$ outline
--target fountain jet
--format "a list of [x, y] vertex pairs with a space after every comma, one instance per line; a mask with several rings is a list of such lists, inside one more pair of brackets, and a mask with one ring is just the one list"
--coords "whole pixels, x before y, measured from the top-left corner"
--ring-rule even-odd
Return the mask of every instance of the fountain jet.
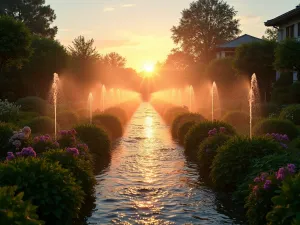
[[253, 74], [251, 80], [251, 85], [249, 95], [249, 108], [250, 114], [249, 112], [250, 118], [250, 129], [249, 133], [251, 140], [253, 136], [253, 130], [252, 132], [253, 124], [253, 119], [254, 113], [256, 109], [256, 107], [259, 102], [260, 97], [259, 96], [259, 89], [256, 74]]
[[55, 126], [54, 130], [54, 134], [55, 140], [57, 139], [57, 103], [59, 87], [59, 77], [57, 73], [54, 73], [53, 77], [53, 81], [51, 90], [53, 102], [54, 108], [54, 121], [55, 123], [54, 128]]

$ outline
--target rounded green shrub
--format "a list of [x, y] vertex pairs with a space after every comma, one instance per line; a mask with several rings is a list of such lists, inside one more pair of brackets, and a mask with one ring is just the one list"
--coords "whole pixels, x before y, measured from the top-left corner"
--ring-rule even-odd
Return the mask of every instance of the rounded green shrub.
[[292, 100], [292, 103], [297, 104], [299, 104], [300, 102], [300, 82], [298, 81], [296, 82], [294, 82], [289, 88], [290, 96]]
[[61, 168], [67, 169], [71, 172], [77, 183], [81, 186], [83, 191], [88, 195], [92, 195], [94, 191], [94, 185], [97, 183], [93, 174], [93, 170], [92, 166], [89, 161], [87, 161], [78, 156], [78, 157], [74, 156], [66, 151], [64, 150], [50, 150], [52, 151], [45, 152], [43, 155], [44, 158], [49, 161], [53, 163], [58, 162], [63, 167]]
[[171, 125], [171, 133], [173, 138], [178, 138], [178, 132], [181, 125], [187, 122], [192, 121], [200, 122], [205, 120], [205, 119], [201, 114], [191, 113], [185, 113], [177, 116], [173, 121]]
[[265, 119], [258, 122], [253, 128], [253, 133], [256, 135], [264, 135], [268, 133], [273, 133], [286, 134], [291, 139], [293, 139], [297, 137], [299, 133], [297, 128], [292, 122], [288, 120], [277, 119], [273, 118], [275, 119]]
[[178, 116], [185, 113], [188, 113], [188, 110], [182, 107], [181, 107], [175, 106], [177, 107], [172, 107], [167, 109], [163, 114], [163, 117], [167, 124], [172, 124], [173, 120]]
[[24, 193], [20, 193], [16, 195], [17, 186], [13, 186], [15, 187], [10, 186], [6, 186], [1, 188], [0, 189], [0, 224], [7, 225], [19, 224], [26, 225], [40, 225], [44, 224], [44, 221], [38, 220], [38, 216], [36, 212], [37, 207], [32, 205], [29, 201], [23, 201], [23, 199]]
[[224, 127], [227, 135], [233, 135], [236, 133], [234, 128], [230, 125], [224, 122], [218, 121], [205, 121], [199, 123], [192, 127], [186, 135], [184, 144], [185, 150], [187, 153], [191, 153], [196, 154], [198, 150], [198, 147], [201, 143], [204, 140], [209, 136], [208, 133], [211, 130], [215, 128], [218, 129], [222, 127]]
[[15, 160], [0, 164], [0, 186], [17, 186], [17, 190], [16, 193], [24, 192], [24, 200], [31, 200], [33, 204], [37, 206], [39, 218], [48, 224], [65, 225], [72, 224], [72, 220], [77, 217], [85, 194], [67, 169], [63, 169], [58, 163], [49, 162], [44, 159], [28, 158], [19, 158]]
[[122, 124], [125, 124], [127, 122], [128, 118], [127, 114], [125, 110], [119, 107], [111, 107], [107, 109], [105, 109], [104, 114], [107, 114], [112, 115], [116, 117], [120, 120]]
[[0, 98], [0, 121], [3, 122], [15, 122], [15, 121], [18, 117], [19, 116], [19, 112], [20, 106], [15, 104], [15, 103], [8, 102], [7, 100], [2, 101]]
[[258, 106], [260, 110], [261, 114], [262, 117], [266, 118], [270, 116], [271, 115], [277, 115], [280, 109], [278, 105], [274, 103], [263, 103]]
[[55, 121], [49, 117], [41, 116], [39, 117], [37, 117], [30, 121], [27, 125], [31, 128], [32, 132], [33, 133], [50, 134], [54, 133], [55, 129]]
[[16, 124], [18, 124], [20, 126], [25, 126], [29, 123], [28, 122], [35, 118], [41, 116], [38, 113], [34, 112], [28, 112], [20, 111], [19, 114], [17, 121], [16, 119]]
[[7, 152], [9, 149], [9, 139], [13, 136], [13, 132], [16, 130], [17, 130], [15, 126], [11, 124], [7, 123], [1, 123], [0, 121], [0, 159], [6, 157], [7, 153]]
[[299, 125], [300, 125], [300, 104], [296, 104], [298, 105], [292, 105], [288, 106], [281, 111], [279, 118], [284, 119], [286, 119], [292, 121], [294, 124]]
[[77, 137], [86, 144], [87, 144], [92, 154], [93, 153], [102, 156], [109, 156], [110, 154], [110, 150], [111, 144], [108, 136], [103, 129], [100, 128], [95, 125], [91, 124], [86, 124], [82, 125], [79, 125], [75, 127], [75, 129], [77, 133]]
[[177, 133], [179, 143], [183, 145], [184, 143], [184, 142], [186, 135], [189, 131], [196, 123], [195, 121], [188, 121], [190, 122], [186, 122], [181, 125], [178, 130], [178, 135]]
[[207, 138], [200, 144], [197, 157], [198, 161], [201, 168], [206, 171], [210, 171], [212, 163], [214, 158], [217, 153], [217, 149], [226, 143], [226, 142], [232, 137], [224, 134], [216, 134], [218, 135], [211, 136]]
[[111, 134], [113, 139], [121, 137], [123, 134], [123, 129], [121, 121], [115, 116], [107, 114], [98, 114], [100, 115], [95, 115], [93, 118], [93, 123], [97, 125], [102, 126], [107, 130], [108, 130], [110, 134]]
[[274, 204], [273, 208], [267, 215], [267, 220], [269, 225], [276, 225], [287, 224], [296, 225], [300, 224], [300, 218], [299, 214], [300, 204], [299, 198], [300, 194], [300, 172], [296, 176], [288, 178], [289, 179], [284, 180], [279, 195], [272, 198], [272, 203]]
[[224, 145], [218, 149], [217, 154], [213, 161], [211, 173], [211, 177], [214, 184], [217, 188], [225, 190], [235, 190], [236, 186], [243, 181], [245, 177], [250, 171], [251, 162], [256, 159], [268, 155], [283, 151], [279, 145], [271, 140], [267, 138], [263, 137], [256, 137], [252, 139], [245, 137], [235, 137], [230, 140]]
[[248, 132], [249, 132], [249, 128], [250, 118], [248, 114], [242, 111], [233, 111], [225, 114], [225, 116], [221, 120], [233, 126], [237, 129], [237, 131], [244, 134]]
[[248, 172], [243, 181], [239, 184], [235, 193], [234, 192], [234, 197], [236, 201], [243, 202], [245, 198], [249, 195], [249, 186], [253, 181], [256, 176], [264, 172], [270, 172], [278, 170], [278, 168], [285, 166], [290, 163], [295, 164], [297, 168], [300, 168], [300, 152], [297, 150], [290, 150], [290, 149], [287, 151], [281, 152], [259, 158], [253, 160], [249, 168]]
[[21, 111], [31, 112], [35, 112], [40, 114], [41, 115], [45, 115], [47, 111], [47, 102], [44, 100], [38, 97], [33, 96], [29, 96], [29, 97], [22, 98], [18, 100], [17, 100], [16, 104], [21, 106]]
[[57, 122], [60, 126], [60, 127], [64, 129], [69, 128], [73, 126], [78, 123], [79, 119], [77, 114], [71, 111], [64, 111], [59, 113], [58, 112], [57, 118]]

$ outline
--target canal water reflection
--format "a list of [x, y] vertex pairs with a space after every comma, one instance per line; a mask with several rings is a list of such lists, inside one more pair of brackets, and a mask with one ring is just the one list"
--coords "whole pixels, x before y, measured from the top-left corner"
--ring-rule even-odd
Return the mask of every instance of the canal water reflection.
[[96, 177], [98, 182], [96, 189], [96, 208], [92, 215], [88, 220], [88, 224], [151, 224], [155, 225], [174, 224], [238, 224], [235, 220], [225, 215], [220, 209], [223, 205], [216, 198], [215, 193], [201, 183], [196, 165], [187, 161], [184, 155], [183, 149], [174, 142], [169, 133], [169, 129], [149, 103], [143, 103], [136, 112], [128, 126], [126, 133], [120, 141], [119, 145], [113, 150], [111, 164]]

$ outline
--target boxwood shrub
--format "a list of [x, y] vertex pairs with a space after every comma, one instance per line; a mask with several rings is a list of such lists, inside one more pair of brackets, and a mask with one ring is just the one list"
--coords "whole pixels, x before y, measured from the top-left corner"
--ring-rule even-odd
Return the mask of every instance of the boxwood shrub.
[[102, 126], [106, 129], [104, 130], [108, 130], [114, 140], [115, 139], [121, 137], [123, 134], [123, 129], [121, 121], [115, 116], [107, 114], [98, 114], [100, 115], [95, 115], [93, 118], [93, 123], [97, 125]]

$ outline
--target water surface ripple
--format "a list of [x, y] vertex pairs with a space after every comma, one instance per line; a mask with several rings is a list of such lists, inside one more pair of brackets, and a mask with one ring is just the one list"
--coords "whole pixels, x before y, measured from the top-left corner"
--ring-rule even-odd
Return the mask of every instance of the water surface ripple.
[[88, 220], [88, 224], [151, 224], [155, 225], [182, 224], [199, 224], [203, 225], [210, 224], [238, 224], [235, 220], [226, 216], [222, 210], [223, 206], [217, 199], [215, 193], [201, 183], [196, 165], [187, 161], [184, 155], [183, 149], [174, 142], [171, 137], [168, 128], [150, 104], [143, 103], [136, 112], [128, 126], [126, 133], [120, 141], [119, 145], [113, 150], [111, 164], [96, 177], [98, 182], [96, 189], [96, 208], [92, 215]]

